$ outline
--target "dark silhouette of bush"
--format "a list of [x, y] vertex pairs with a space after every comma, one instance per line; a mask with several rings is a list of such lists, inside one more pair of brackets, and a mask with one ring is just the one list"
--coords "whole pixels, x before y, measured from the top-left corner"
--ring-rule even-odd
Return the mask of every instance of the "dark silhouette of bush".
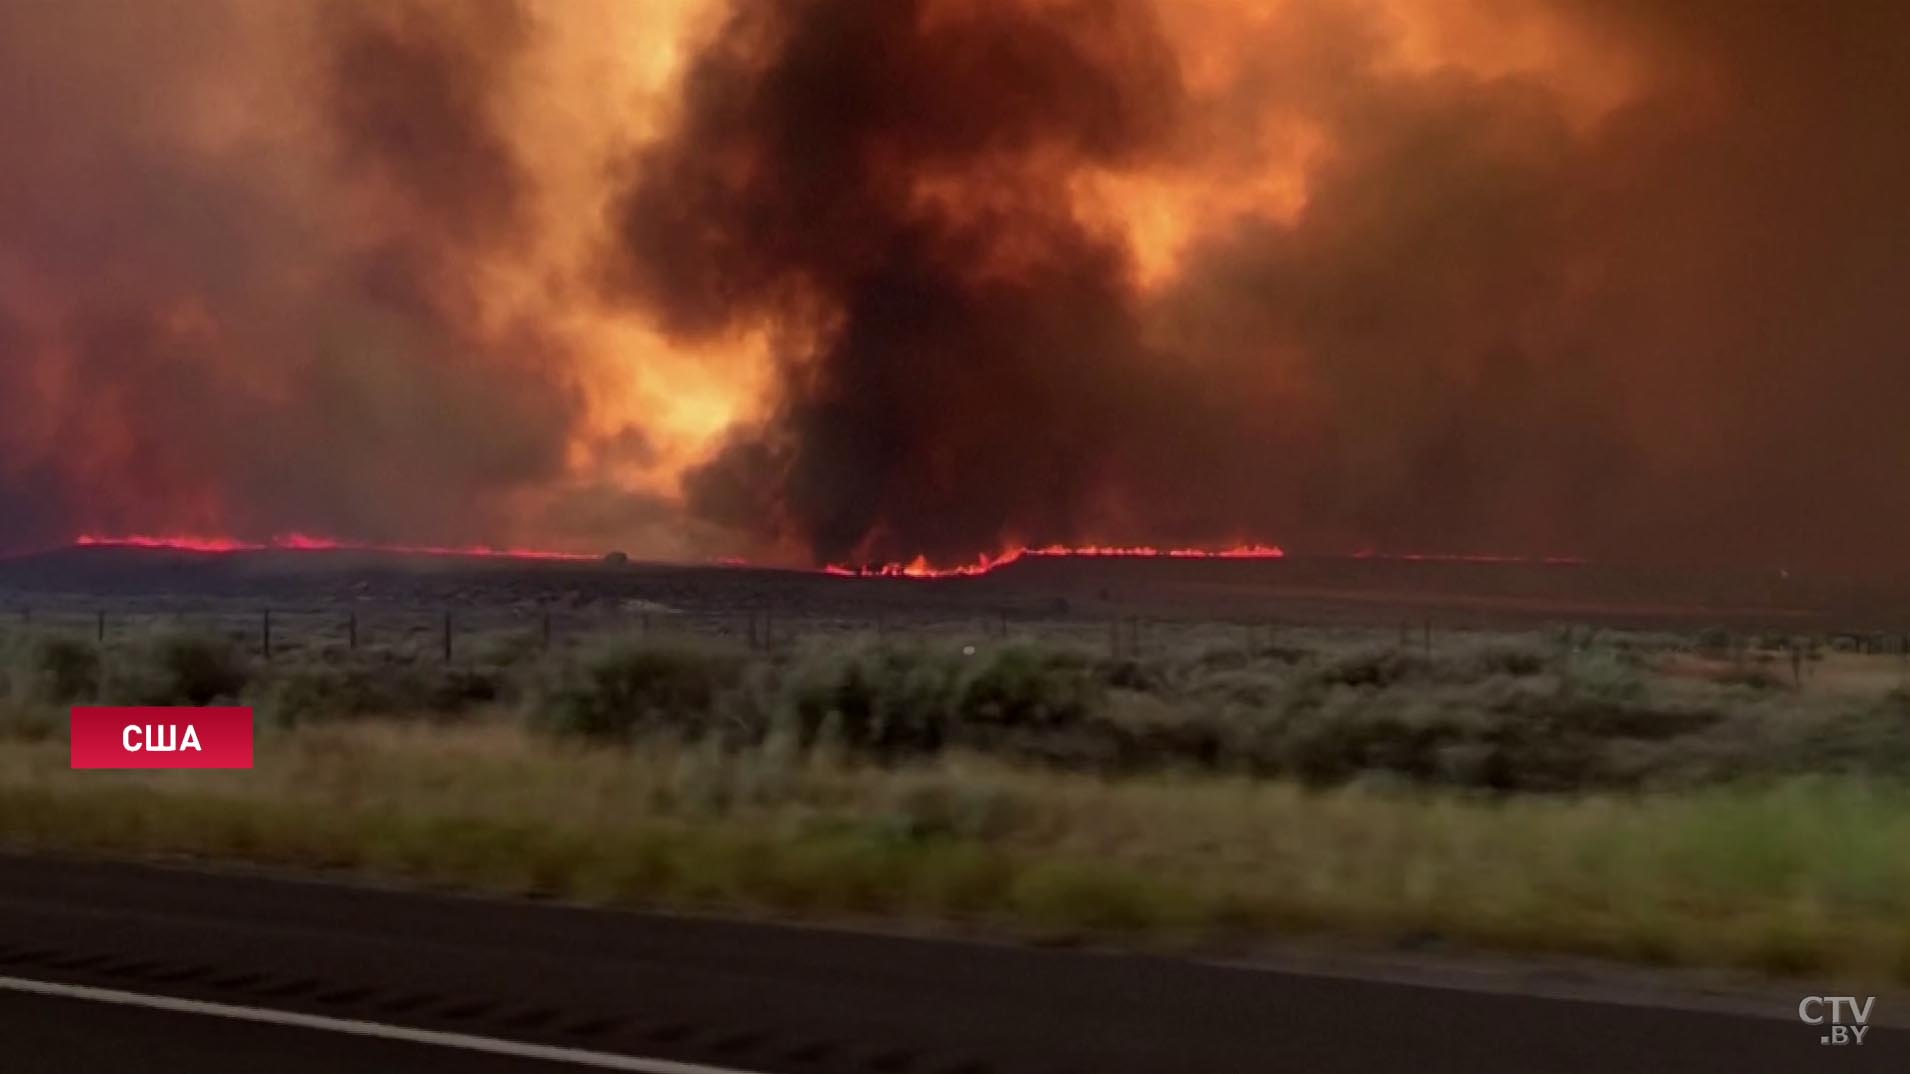
[[101, 667], [99, 651], [93, 643], [57, 635], [32, 637], [17, 645], [9, 670], [10, 692], [17, 701], [62, 705], [93, 700], [99, 692]]
[[742, 654], [705, 643], [620, 639], [605, 643], [581, 657], [576, 666], [562, 670], [556, 683], [545, 690], [539, 706], [540, 713], [556, 732], [603, 740], [625, 740], [645, 732], [670, 731], [696, 738], [714, 725], [722, 694], [740, 684], [745, 662]]
[[188, 632], [163, 632], [111, 650], [101, 694], [114, 703], [140, 705], [201, 705], [238, 699], [252, 676], [246, 659], [228, 637]]
[[447, 667], [440, 664], [395, 660], [374, 655], [339, 661], [300, 663], [276, 666], [255, 680], [252, 696], [262, 710], [284, 725], [327, 719], [379, 715], [455, 716], [504, 697], [509, 689], [506, 671], [495, 666]]

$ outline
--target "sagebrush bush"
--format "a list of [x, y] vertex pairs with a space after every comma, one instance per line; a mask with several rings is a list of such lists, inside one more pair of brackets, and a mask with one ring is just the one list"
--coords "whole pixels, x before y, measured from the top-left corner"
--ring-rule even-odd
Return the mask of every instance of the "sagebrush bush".
[[400, 649], [313, 649], [263, 662], [240, 639], [174, 631], [117, 636], [103, 651], [88, 638], [16, 633], [0, 655], [0, 698], [34, 735], [74, 703], [199, 704], [243, 699], [284, 724], [353, 716], [437, 717], [517, 704], [542, 730], [612, 743], [650, 736], [700, 744], [725, 756], [746, 750], [760, 774], [820, 752], [826, 760], [906, 765], [954, 752], [1051, 768], [1117, 774], [1184, 769], [1337, 784], [1373, 779], [1505, 791], [1549, 791], [1692, 784], [1820, 770], [1910, 780], [1910, 701], [1793, 691], [1755, 656], [1736, 670], [1693, 668], [1688, 640], [1560, 630], [1544, 635], [1454, 635], [1432, 648], [1373, 643], [1373, 632], [1284, 630], [1280, 638], [1238, 630], [1205, 634], [1138, 654], [1038, 637], [970, 641], [836, 635], [767, 655], [686, 637], [616, 637], [550, 651], [521, 631], [474, 645], [460, 662]]
[[285, 725], [329, 718], [374, 715], [456, 715], [505, 697], [510, 687], [506, 675], [498, 669], [483, 664], [467, 668], [374, 655], [319, 662], [303, 662], [276, 666], [256, 679], [252, 695], [261, 710]]
[[813, 745], [825, 737], [850, 754], [891, 758], [932, 755], [952, 746], [1013, 755], [1061, 758], [1080, 752], [1106, 754], [1084, 740], [1105, 737], [1105, 729], [1087, 726], [1105, 715], [1108, 670], [1084, 652], [1066, 647], [1022, 642], [978, 647], [865, 640], [828, 649], [812, 648], [798, 655], [785, 677], [784, 703], [803, 746]]
[[140, 705], [205, 705], [218, 701], [233, 701], [240, 697], [252, 675], [248, 660], [228, 637], [188, 631], [161, 631], [111, 649], [101, 688], [102, 697], [110, 703]]
[[1432, 667], [1431, 662], [1398, 647], [1369, 647], [1334, 656], [1313, 668], [1311, 674], [1313, 681], [1322, 686], [1338, 686], [1387, 688], [1408, 680], [1426, 676]]
[[5, 663], [6, 693], [14, 702], [60, 705], [90, 701], [98, 695], [101, 676], [101, 662], [98, 648], [90, 642], [59, 635], [35, 635], [14, 641]]
[[810, 647], [799, 654], [784, 677], [783, 703], [794, 724], [797, 742], [805, 748], [815, 745], [827, 729], [846, 751], [892, 756], [903, 753], [932, 753], [940, 750], [960, 714], [957, 696], [961, 654], [951, 649], [920, 644], [896, 644], [864, 640], [830, 648]]
[[861, 638], [806, 646], [787, 658], [747, 663], [739, 653], [627, 646], [584, 656], [546, 706], [558, 729], [600, 738], [626, 738], [641, 730], [697, 739], [718, 731], [729, 744], [776, 746], [893, 763], [962, 751], [1051, 767], [1115, 773], [1187, 768], [1334, 784], [1376, 777], [1502, 791], [1549, 791], [1710, 782], [1744, 773], [1793, 771], [1788, 755], [1835, 767], [1910, 777], [1910, 722], [1861, 706], [1840, 720], [1824, 717], [1779, 735], [1769, 730], [1787, 709], [1732, 714], [1761, 695], [1741, 687], [1655, 696], [1643, 650], [1491, 643], [1454, 647], [1431, 655], [1392, 647], [1340, 648], [1309, 658], [1206, 659], [1201, 651], [1139, 659], [1029, 640], [975, 645]]
[[696, 738], [717, 724], [724, 695], [741, 686], [746, 662], [743, 653], [709, 643], [685, 639], [618, 638], [600, 644], [580, 656], [574, 666], [560, 669], [538, 700], [538, 712], [556, 732], [606, 740], [628, 739], [641, 733], [665, 731]]

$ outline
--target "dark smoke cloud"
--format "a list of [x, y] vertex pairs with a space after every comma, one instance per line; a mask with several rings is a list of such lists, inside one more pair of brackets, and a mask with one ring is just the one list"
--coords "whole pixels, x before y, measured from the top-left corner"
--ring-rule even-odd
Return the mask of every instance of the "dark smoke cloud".
[[[1368, 13], [1335, 4], [1293, 4], [1229, 94], [1192, 100], [1150, 6], [1132, 3], [743, 2], [687, 72], [678, 128], [635, 158], [619, 215], [619, 284], [686, 338], [765, 320], [787, 328], [777, 408], [687, 481], [693, 508], [831, 558], [965, 557], [1011, 540], [1178, 539], [1263, 535], [1311, 548], [1391, 547], [1582, 553], [1636, 560], [1711, 558], [1885, 568], [1910, 517], [1906, 303], [1910, 240], [1910, 68], [1896, 59], [1910, 25], [1902, 5], [1595, 2], [1533, 5], [1599, 44], [1617, 43], [1644, 73], [1627, 104], [1589, 123], [1543, 78], [1376, 63], [1386, 32]], [[1065, 195], [1068, 177], [1086, 168], [1194, 167], [1236, 151], [1246, 112], [1304, 115], [1327, 143], [1296, 219], [1243, 217], [1203, 237], [1166, 291], [1140, 290], [1120, 242], [1081, 223]]]
[[[0, 437], [0, 548], [49, 543], [83, 532], [231, 532], [257, 537], [294, 529], [372, 539], [472, 540], [503, 532], [509, 492], [556, 478], [577, 403], [549, 367], [554, 343], [534, 325], [480, 333], [473, 263], [510, 246], [528, 228], [522, 177], [492, 110], [509, 90], [529, 29], [509, 4], [422, 4], [274, 9], [296, 32], [262, 39], [256, 29], [265, 9], [215, 3], [17, 4], [0, 9], [0, 139], [9, 157], [0, 177], [1, 410], [10, 418]], [[234, 81], [261, 44], [300, 41], [255, 88]], [[236, 115], [238, 134], [215, 139], [200, 129]]]
[[[967, 559], [1018, 540], [1203, 544], [1264, 538], [1299, 548], [1573, 553], [1623, 561], [1725, 560], [1901, 573], [1896, 537], [1910, 529], [1910, 360], [1910, 128], [1910, 8], [1902, 4], [1635, 0], [1287, 0], [710, 0], [661, 128], [634, 102], [610, 184], [602, 281], [538, 259], [595, 223], [590, 153], [552, 162], [566, 134], [626, 105], [592, 100], [575, 126], [548, 115], [553, 35], [577, 9], [504, 0], [254, 4], [231, 0], [81, 0], [0, 6], [0, 551], [59, 541], [88, 530], [323, 534], [416, 542], [639, 540], [683, 554], [730, 552], [722, 537], [812, 560]], [[769, 395], [684, 477], [681, 505], [623, 491], [629, 475], [675, 474], [708, 406], [651, 426], [641, 398], [587, 396], [602, 368], [645, 352], [591, 317], [713, 347], [760, 331], [774, 350]], [[1165, 277], [1151, 275], [1127, 221], [1087, 207], [1106, 176], [1227, 193], [1303, 157], [1305, 202], [1290, 212], [1217, 198]], [[1456, 62], [1396, 63], [1400, 13], [1461, 17]], [[1513, 25], [1557, 28], [1553, 62], [1494, 64]], [[1622, 90], [1588, 107], [1578, 61], [1605, 55]], [[1223, 51], [1241, 64], [1218, 86], [1209, 60]], [[1269, 152], [1306, 137], [1318, 152]]]
[[994, 547], [1011, 528], [1060, 534], [1087, 525], [1110, 474], [1135, 448], [1157, 451], [1149, 387], [1168, 378], [1139, 344], [1123, 246], [1075, 221], [1064, 180], [1079, 166], [1139, 163], [1170, 133], [1182, 102], [1173, 58], [1144, 7], [1096, 1], [1035, 5], [866, 4], [827, 1], [742, 5], [687, 78], [682, 128], [639, 158], [620, 214], [625, 286], [681, 334], [708, 333], [747, 317], [822, 318], [826, 337], [814, 355], [790, 356], [782, 371], [781, 409], [766, 428], [745, 433], [687, 483], [692, 507], [738, 524], [771, 518], [818, 556], [968, 555]]

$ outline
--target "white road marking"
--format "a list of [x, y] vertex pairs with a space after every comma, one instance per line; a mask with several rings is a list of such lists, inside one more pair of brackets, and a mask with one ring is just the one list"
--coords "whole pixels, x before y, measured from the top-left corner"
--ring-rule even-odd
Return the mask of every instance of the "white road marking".
[[638, 1074], [759, 1074], [747, 1070], [527, 1043], [459, 1033], [434, 1031], [365, 1021], [50, 982], [0, 975], [0, 990], [277, 1025], [529, 1059]]

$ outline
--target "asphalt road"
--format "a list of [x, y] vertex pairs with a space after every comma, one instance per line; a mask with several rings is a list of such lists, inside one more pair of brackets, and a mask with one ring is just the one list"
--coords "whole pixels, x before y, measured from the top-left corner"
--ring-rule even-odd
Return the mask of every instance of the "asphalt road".
[[1910, 1029], [1874, 1024], [1861, 1047], [1829, 1048], [1795, 1018], [1795, 998], [1774, 999], [1768, 1009], [1701, 1009], [1527, 995], [1136, 956], [939, 941], [363, 889], [262, 877], [0, 856], [0, 1069], [24, 1072], [182, 1074], [406, 1071], [426, 1074], [603, 1069], [695, 1074], [686, 1064], [758, 1074], [1169, 1074], [1293, 1072], [1850, 1071], [1910, 1071]]

